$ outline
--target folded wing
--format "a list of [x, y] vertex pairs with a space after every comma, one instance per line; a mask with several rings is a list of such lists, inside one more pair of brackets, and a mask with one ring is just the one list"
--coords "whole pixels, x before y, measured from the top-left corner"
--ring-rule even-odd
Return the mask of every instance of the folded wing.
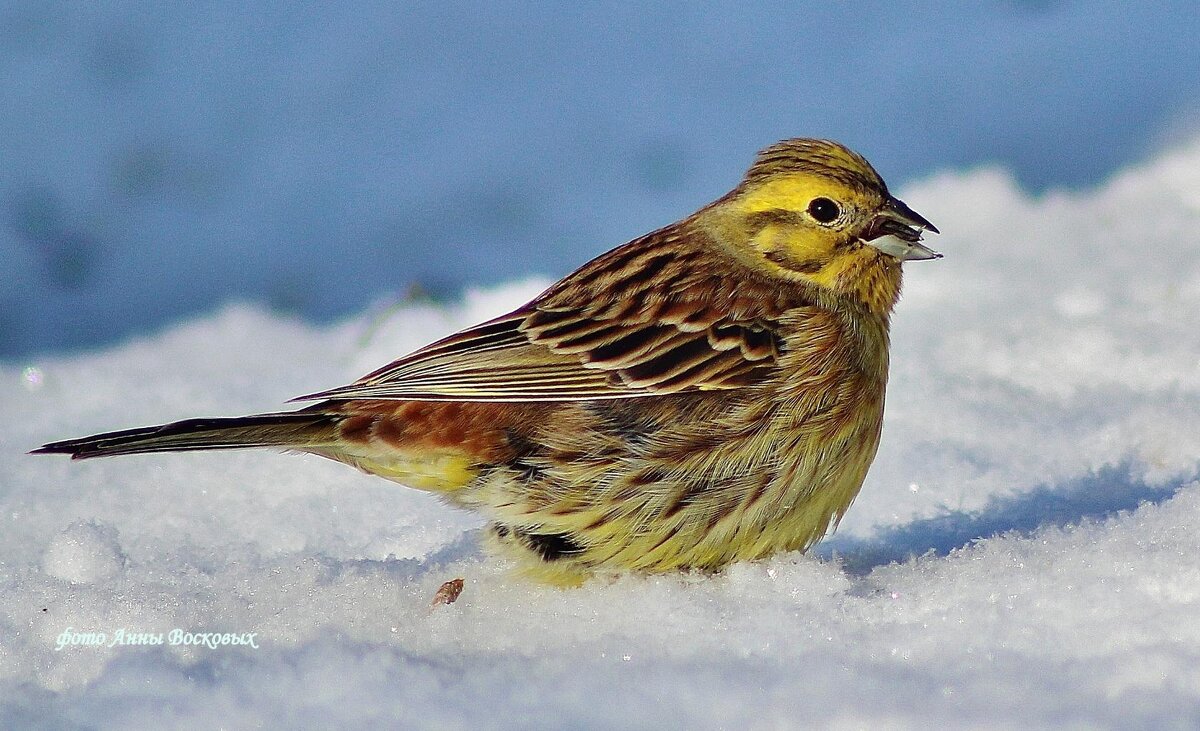
[[447, 337], [398, 360], [349, 385], [301, 398], [308, 399], [392, 399], [452, 401], [547, 401], [628, 398], [671, 393], [742, 388], [756, 383], [774, 367], [782, 341], [778, 330], [781, 313], [805, 303], [789, 302], [770, 284], [735, 280], [706, 260], [706, 251], [680, 244], [678, 225], [640, 238], [593, 261], [518, 310]]

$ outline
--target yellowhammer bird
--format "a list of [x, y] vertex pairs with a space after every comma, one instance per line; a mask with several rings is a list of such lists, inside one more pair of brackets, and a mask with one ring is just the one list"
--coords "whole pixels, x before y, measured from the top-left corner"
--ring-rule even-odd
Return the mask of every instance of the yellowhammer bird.
[[938, 229], [893, 196], [867, 160], [835, 142], [792, 138], [762, 150], [737, 188], [689, 217], [599, 256], [513, 312], [442, 339], [341, 388], [303, 397], [320, 402], [298, 411], [233, 418], [196, 419], [46, 444], [36, 453], [65, 453], [77, 458], [150, 452], [271, 446], [321, 455], [412, 487], [433, 491], [455, 505], [479, 511], [491, 521], [488, 541], [544, 580], [571, 585], [598, 571], [716, 570], [734, 561], [808, 548], [839, 520], [858, 492], [878, 447], [887, 377], [889, 316], [901, 289], [901, 262], [940, 256], [920, 243], [922, 232]]

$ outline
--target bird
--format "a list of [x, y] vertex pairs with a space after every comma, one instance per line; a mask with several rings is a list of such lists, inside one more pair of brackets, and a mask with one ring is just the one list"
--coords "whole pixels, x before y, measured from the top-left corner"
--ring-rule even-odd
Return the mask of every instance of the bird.
[[262, 447], [319, 455], [439, 497], [485, 517], [484, 546], [531, 579], [567, 588], [602, 575], [716, 572], [731, 564], [809, 548], [837, 525], [859, 492], [880, 443], [888, 369], [890, 317], [900, 295], [903, 262], [940, 258], [921, 239], [939, 229], [892, 194], [868, 160], [837, 142], [795, 137], [764, 148], [733, 190], [688, 216], [600, 255], [511, 312], [445, 337], [345, 385], [294, 399], [314, 402], [297, 410], [229, 418], [199, 418], [48, 443], [32, 453], [69, 455], [74, 459], [143, 453]]

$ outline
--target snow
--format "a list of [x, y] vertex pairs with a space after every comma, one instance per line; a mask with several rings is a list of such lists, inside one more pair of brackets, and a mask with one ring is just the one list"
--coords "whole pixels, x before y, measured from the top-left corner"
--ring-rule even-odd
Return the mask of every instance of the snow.
[[93, 584], [111, 580], [121, 571], [124, 561], [115, 529], [111, 526], [95, 522], [76, 521], [56, 536], [43, 552], [41, 569], [46, 575], [75, 584]]
[[[907, 265], [906, 291], [895, 318], [892, 378], [882, 447], [862, 494], [837, 533], [812, 552], [735, 566], [718, 576], [634, 576], [562, 590], [527, 584], [478, 551], [479, 519], [444, 506], [432, 497], [316, 458], [257, 451], [132, 457], [79, 463], [22, 453], [46, 440], [194, 415], [271, 411], [291, 396], [337, 385], [427, 341], [521, 303], [547, 282], [529, 281], [475, 291], [449, 306], [414, 302], [318, 327], [241, 304], [111, 349], [0, 364], [0, 476], [0, 698], [0, 727], [223, 727], [664, 728], [1193, 727], [1200, 723], [1200, 435], [1200, 266], [1195, 255], [1200, 216], [1199, 138], [1082, 191], [1028, 195], [1000, 168], [941, 174], [905, 185], [899, 195], [946, 232], [931, 241], [947, 258]], [[466, 587], [457, 603], [430, 608], [439, 585], [460, 576]], [[170, 644], [174, 632], [225, 636], [225, 645]], [[158, 635], [162, 644], [134, 645], [124, 640]]]

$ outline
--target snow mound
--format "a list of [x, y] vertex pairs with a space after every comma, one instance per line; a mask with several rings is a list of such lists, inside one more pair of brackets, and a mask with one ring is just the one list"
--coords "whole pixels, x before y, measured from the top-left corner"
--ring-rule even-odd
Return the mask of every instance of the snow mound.
[[94, 584], [112, 579], [122, 570], [124, 559], [114, 528], [95, 521], [76, 521], [53, 538], [43, 554], [41, 565], [43, 572], [49, 576], [79, 584]]

